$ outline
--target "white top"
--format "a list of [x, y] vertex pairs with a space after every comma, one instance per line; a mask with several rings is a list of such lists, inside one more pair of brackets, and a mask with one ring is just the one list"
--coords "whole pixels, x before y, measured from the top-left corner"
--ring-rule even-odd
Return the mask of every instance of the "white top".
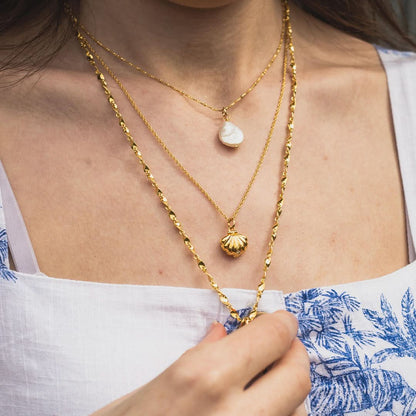
[[[47, 276], [38, 271], [33, 251], [3, 174], [0, 178], [3, 195], [3, 205], [0, 198], [0, 415], [15, 416], [84, 416], [152, 379], [202, 338], [212, 321], [219, 320], [231, 331], [235, 324], [212, 290], [174, 287], [109, 284], [61, 279]], [[299, 336], [307, 348], [311, 362], [312, 389], [307, 405], [310, 415], [416, 415], [416, 261], [412, 242], [416, 237], [416, 54], [379, 50], [388, 78], [400, 166], [407, 210], [410, 265], [388, 275], [365, 281], [307, 290], [285, 295], [281, 291], [266, 290], [259, 309], [266, 311], [286, 309], [294, 313], [300, 321]], [[253, 303], [255, 291], [228, 289], [227, 293], [238, 308], [246, 308]], [[15, 263], [19, 271], [14, 273], [8, 267], [6, 226]]]

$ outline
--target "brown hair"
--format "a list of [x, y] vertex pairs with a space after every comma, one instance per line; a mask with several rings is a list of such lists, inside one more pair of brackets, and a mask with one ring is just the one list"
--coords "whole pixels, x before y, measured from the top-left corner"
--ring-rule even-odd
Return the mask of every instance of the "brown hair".
[[[5, 0], [0, 2], [0, 51], [5, 51], [4, 57], [0, 63], [0, 69], [13, 69], [27, 72], [43, 66], [50, 60], [65, 43], [71, 33], [71, 27], [65, 15], [64, 5], [68, 3], [75, 15], [79, 15], [81, 0]], [[407, 23], [404, 17], [404, 5], [402, 0], [336, 0], [293, 0], [293, 2], [313, 16], [341, 30], [366, 41], [387, 47], [403, 50], [416, 50], [416, 39], [410, 35]]]
[[338, 29], [371, 43], [400, 50], [416, 50], [416, 40], [415, 33], [411, 34], [408, 22], [406, 18], [405, 5], [404, 1], [400, 0], [292, 0], [299, 6], [310, 14]]
[[0, 2], [0, 51], [5, 53], [0, 61], [0, 70], [11, 69], [20, 70], [24, 72], [30, 72], [47, 64], [56, 54], [72, 34], [72, 28], [65, 13], [65, 4], [69, 5], [75, 14], [79, 15], [80, 0], [5, 0]]

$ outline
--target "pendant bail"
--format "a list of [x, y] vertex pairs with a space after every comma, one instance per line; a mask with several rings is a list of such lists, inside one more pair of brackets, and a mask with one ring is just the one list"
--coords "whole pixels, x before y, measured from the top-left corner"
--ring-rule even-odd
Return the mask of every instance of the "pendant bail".
[[232, 217], [227, 220], [227, 224], [229, 232], [231, 232], [235, 230], [235, 226], [236, 224], [235, 219], [236, 218]]
[[223, 119], [225, 120], [223, 121], [229, 121], [230, 119], [230, 117], [228, 113], [228, 109], [227, 107], [223, 107], [221, 111]]

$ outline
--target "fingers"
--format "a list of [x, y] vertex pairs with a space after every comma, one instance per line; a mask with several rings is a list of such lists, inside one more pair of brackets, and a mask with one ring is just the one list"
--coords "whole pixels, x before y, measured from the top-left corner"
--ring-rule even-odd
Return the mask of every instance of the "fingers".
[[219, 342], [217, 347], [221, 347], [224, 359], [222, 364], [226, 369], [228, 363], [232, 364], [232, 368], [229, 368], [230, 376], [234, 381], [238, 380], [238, 383], [243, 387], [258, 374], [268, 366], [285, 355], [296, 336], [297, 330], [297, 322], [295, 317], [291, 314], [285, 311], [279, 311], [272, 314], [265, 314], [257, 318], [250, 324], [238, 330]]
[[309, 360], [305, 348], [298, 339], [294, 339], [291, 347], [281, 360], [267, 373], [253, 383], [244, 393], [243, 397], [249, 403], [256, 401], [264, 412], [265, 415], [292, 415], [301, 416], [306, 414], [304, 407], [302, 412], [302, 404], [310, 390], [309, 365]]
[[203, 344], [217, 341], [225, 337], [226, 337], [227, 333], [224, 327], [221, 323], [217, 322], [213, 322], [215, 323], [212, 323], [205, 337], [201, 340], [200, 344]]
[[[164, 394], [173, 393], [169, 397], [175, 398], [178, 409], [194, 409], [190, 412], [181, 414], [198, 414], [203, 408], [206, 414], [243, 414], [271, 416], [290, 416], [306, 397], [309, 387], [309, 361], [302, 345], [296, 338], [297, 322], [293, 315], [283, 310], [269, 315], [262, 315], [253, 322], [226, 337], [223, 325], [214, 322], [206, 336], [198, 345], [185, 352], [182, 356], [158, 377], [154, 385], [170, 386], [167, 390], [163, 387]], [[254, 381], [252, 385], [245, 390], [245, 386], [268, 366], [272, 367], [269, 372]], [[180, 401], [176, 400], [180, 396]]]

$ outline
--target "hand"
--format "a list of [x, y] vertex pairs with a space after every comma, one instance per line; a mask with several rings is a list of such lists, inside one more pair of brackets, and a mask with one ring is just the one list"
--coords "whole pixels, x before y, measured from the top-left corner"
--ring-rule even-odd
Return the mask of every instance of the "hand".
[[[213, 325], [207, 335], [198, 345], [184, 353], [181, 357], [154, 380], [96, 412], [92, 416], [192, 416], [196, 415], [203, 416], [301, 416], [307, 414], [301, 406], [310, 389], [309, 362], [306, 352], [300, 341], [296, 339], [297, 325], [296, 319], [289, 312], [280, 311], [263, 315], [248, 325], [227, 336], [224, 327], [218, 323]], [[272, 367], [263, 375], [257, 377], [266, 367]]]

